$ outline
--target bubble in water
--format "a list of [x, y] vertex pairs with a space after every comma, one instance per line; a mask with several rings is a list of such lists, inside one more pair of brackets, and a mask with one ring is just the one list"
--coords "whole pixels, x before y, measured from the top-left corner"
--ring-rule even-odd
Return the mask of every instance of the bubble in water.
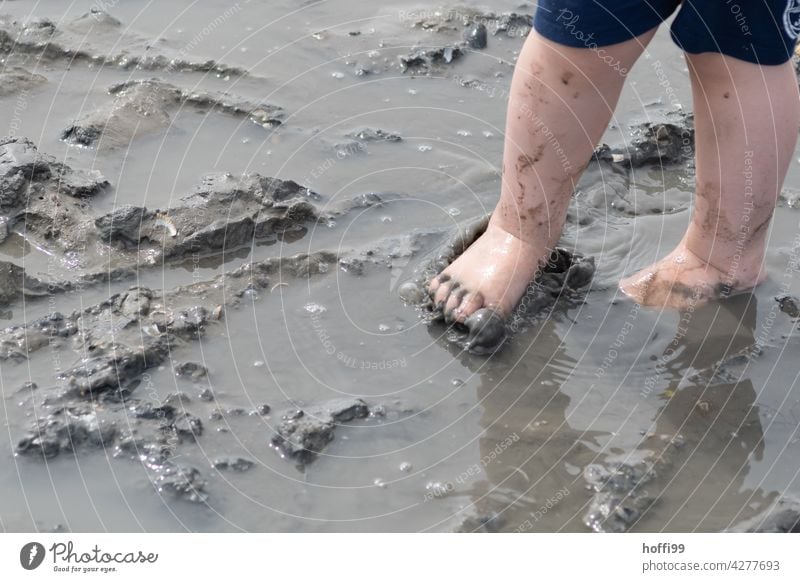
[[384, 324], [380, 324], [378, 327], [379, 331], [384, 332], [386, 332], [390, 330], [390, 328], [388, 325]]
[[464, 383], [464, 381], [459, 378], [454, 378], [451, 382], [452, 385], [458, 387], [458, 386], [462, 386]]
[[264, 361], [262, 360], [258, 360], [253, 363], [253, 366], [258, 368], [263, 367], [266, 365]]
[[415, 89], [409, 89], [408, 92], [411, 95], [417, 95], [418, 93], [419, 92]]
[[400, 471], [405, 472], [410, 472], [413, 468], [412, 464], [408, 462], [402, 462], [399, 466]]
[[421, 152], [427, 152], [432, 150], [433, 149], [432, 146], [428, 145], [420, 145], [417, 149]]
[[380, 218], [381, 222], [388, 223], [392, 222], [392, 218], [389, 216], [384, 216]]
[[386, 488], [387, 486], [385, 482], [381, 479], [380, 478], [376, 478], [373, 483], [377, 487], [382, 488]]
[[462, 129], [457, 131], [457, 135], [464, 137], [468, 137], [473, 135], [471, 131]]
[[338, 79], [342, 79], [346, 76], [343, 73], [339, 72], [334, 72], [330, 75], [334, 78]]
[[430, 496], [431, 495], [436, 498], [444, 497], [455, 487], [450, 483], [444, 483], [437, 481], [435, 482], [429, 482], [426, 486], [426, 490]]
[[495, 135], [490, 131], [487, 130], [482, 132], [484, 137], [489, 138], [493, 137]]
[[459, 209], [455, 208], [451, 208], [447, 211], [449, 215], [454, 217], [460, 215], [461, 213], [461, 211]]
[[305, 311], [313, 315], [319, 315], [325, 313], [327, 310], [327, 308], [320, 304], [316, 303], [307, 303], [304, 307]]

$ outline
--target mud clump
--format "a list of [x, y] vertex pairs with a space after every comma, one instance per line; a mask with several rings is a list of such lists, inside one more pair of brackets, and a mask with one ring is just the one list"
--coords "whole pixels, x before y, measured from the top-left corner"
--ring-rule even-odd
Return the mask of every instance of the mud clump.
[[125, 206], [95, 220], [94, 224], [103, 240], [109, 243], [117, 243], [124, 249], [134, 245], [137, 249], [150, 248], [165, 260], [195, 253], [207, 254], [248, 244], [255, 240], [273, 238], [294, 231], [302, 234], [307, 223], [316, 221], [318, 213], [315, 207], [308, 199], [313, 193], [294, 182], [248, 174], [237, 178], [229, 174], [207, 175], [194, 193], [181, 199], [179, 204], [167, 210], [154, 210]]
[[653, 500], [644, 489], [644, 486], [654, 479], [655, 473], [651, 464], [644, 462], [636, 463], [620, 463], [609, 466], [597, 465], [589, 465], [584, 471], [584, 477], [590, 489], [594, 494], [584, 521], [585, 525], [596, 532], [624, 532], [637, 522], [644, 512], [653, 505]]
[[[18, 59], [25, 57], [33, 63], [47, 62], [82, 63], [95, 66], [114, 66], [125, 70], [138, 69], [171, 73], [180, 72], [214, 73], [221, 77], [247, 75], [247, 71], [241, 68], [227, 65], [211, 60], [194, 60], [183, 50], [170, 49], [162, 44], [159, 50], [153, 47], [152, 39], [132, 33], [119, 21], [102, 10], [96, 8], [72, 21], [57, 24], [48, 18], [34, 19], [21, 23], [6, 17], [0, 17], [0, 52]], [[117, 47], [126, 47], [123, 51], [113, 52]]]
[[90, 225], [84, 220], [89, 210], [89, 199], [105, 191], [111, 184], [98, 172], [84, 173], [57, 162], [50, 156], [39, 153], [35, 145], [27, 138], [14, 138], [0, 140], [0, 213], [5, 215], [7, 229], [12, 230], [18, 222], [24, 224], [27, 236], [39, 237], [43, 244], [55, 241], [62, 249], [84, 248]]
[[795, 319], [800, 317], [800, 301], [798, 298], [788, 295], [783, 295], [775, 298], [779, 305], [779, 309], [790, 317]]
[[171, 112], [183, 106], [192, 106], [204, 112], [216, 111], [247, 119], [266, 128], [274, 128], [281, 124], [284, 113], [279, 106], [251, 103], [222, 94], [216, 94], [200, 91], [190, 92], [156, 79], [137, 81], [130, 81], [112, 86], [107, 92], [114, 98], [110, 103], [93, 111], [63, 130], [60, 137], [68, 143], [89, 147], [120, 148], [128, 146], [132, 140], [142, 135], [165, 130], [171, 122]]
[[23, 268], [10, 262], [0, 261], [0, 307], [11, 304], [23, 297], [30, 298], [44, 297], [50, 293], [63, 290], [69, 287], [67, 283], [46, 282], [33, 276], [28, 276]]
[[116, 422], [101, 418], [89, 405], [79, 405], [77, 406], [63, 407], [34, 422], [28, 434], [17, 443], [16, 452], [23, 455], [35, 455], [47, 459], [55, 457], [64, 451], [73, 452], [84, 445], [101, 448], [112, 444], [117, 433]]
[[762, 513], [745, 521], [725, 531], [753, 533], [800, 533], [800, 500], [788, 497], [781, 497]]
[[649, 165], [664, 165], [681, 164], [693, 160], [694, 154], [694, 134], [693, 119], [691, 115], [681, 115], [679, 120], [674, 123], [666, 123], [646, 124], [633, 128], [634, 136], [631, 140], [630, 144], [624, 147], [613, 148], [604, 144], [595, 151], [595, 158], [600, 161], [623, 165], [633, 168], [637, 168]]
[[415, 50], [407, 55], [400, 57], [400, 62], [403, 72], [411, 71], [418, 73], [427, 73], [438, 64], [449, 64], [464, 55], [463, 47], [457, 45], [450, 46]]
[[335, 427], [339, 424], [367, 417], [370, 410], [362, 399], [347, 399], [332, 400], [324, 405], [290, 411], [284, 414], [271, 441], [273, 447], [279, 451], [282, 456], [296, 460], [301, 466], [310, 462], [333, 440]]
[[[109, 183], [98, 172], [87, 173], [74, 170], [39, 152], [33, 143], [24, 138], [0, 140], [0, 215], [3, 238], [22, 228], [26, 239], [56, 254], [71, 251], [81, 252], [83, 272], [72, 284], [122, 280], [143, 267], [154, 266], [168, 260], [179, 260], [189, 254], [205, 256], [251, 244], [254, 240], [265, 241], [286, 237], [300, 238], [305, 234], [307, 225], [317, 222], [320, 214], [313, 202], [319, 195], [296, 182], [251, 174], [236, 176], [226, 173], [206, 175], [199, 186], [169, 209], [151, 209], [124, 204], [99, 217], [93, 212], [91, 200], [110, 187]], [[9, 298], [20, 296], [18, 291], [8, 291], [3, 294]], [[101, 270], [92, 272], [93, 263]]]

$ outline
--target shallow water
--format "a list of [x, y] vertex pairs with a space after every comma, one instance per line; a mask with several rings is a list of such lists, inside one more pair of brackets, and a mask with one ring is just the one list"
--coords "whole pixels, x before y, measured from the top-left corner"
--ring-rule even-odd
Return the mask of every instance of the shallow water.
[[[202, 341], [183, 344], [172, 354], [174, 362], [203, 361], [211, 375], [197, 384], [176, 377], [169, 363], [151, 371], [146, 382], [161, 398], [180, 389], [192, 398], [185, 408], [204, 420], [207, 433], [180, 453], [206, 473], [209, 499], [205, 506], [157, 496], [144, 469], [101, 450], [85, 450], [46, 461], [13, 456], [13, 448], [32, 414], [15, 391], [27, 380], [50, 387], [60, 363], [79, 359], [71, 350], [43, 349], [23, 363], [4, 363], [0, 372], [3, 429], [0, 433], [0, 528], [11, 532], [62, 528], [72, 531], [443, 531], [476, 529], [489, 516], [494, 531], [587, 531], [583, 518], [591, 499], [583, 474], [589, 465], [662, 457], [648, 493], [657, 500], [632, 526], [641, 531], [721, 531], [757, 514], [780, 495], [800, 496], [800, 393], [793, 357], [799, 347], [793, 320], [779, 310], [775, 295], [800, 292], [795, 260], [800, 214], [781, 206], [772, 227], [768, 260], [771, 279], [750, 293], [685, 314], [652, 312], [625, 302], [616, 290], [617, 279], [673, 249], [689, 219], [692, 173], [681, 167], [641, 169], [624, 181], [591, 168], [577, 192], [573, 212], [586, 220], [570, 221], [563, 242], [597, 258], [598, 273], [583, 301], [559, 304], [541, 323], [520, 331], [506, 348], [491, 358], [468, 355], [451, 346], [445, 328], [423, 326], [415, 310], [397, 300], [396, 287], [411, 275], [420, 257], [397, 253], [389, 267], [370, 264], [360, 278], [338, 271], [264, 291], [211, 327]], [[459, 38], [410, 28], [424, 6], [403, 2], [375, 6], [344, 1], [243, 3], [233, 12], [225, 2], [60, 2], [51, 0], [34, 3], [2, 2], [0, 12], [22, 19], [46, 16], [59, 25], [99, 5], [124, 23], [127, 32], [251, 71], [250, 77], [227, 79], [201, 73], [170, 73], [168, 82], [188, 88], [221, 90], [286, 108], [286, 123], [274, 132], [237, 118], [183, 108], [173, 116], [168, 131], [138, 138], [127, 150], [102, 151], [65, 145], [58, 134], [74, 119], [106, 101], [105, 88], [122, 80], [158, 77], [161, 73], [53, 62], [35, 70], [49, 81], [24, 95], [2, 97], [0, 124], [34, 140], [41, 150], [77, 168], [99, 169], [115, 187], [92, 203], [103, 211], [125, 202], [167, 209], [211, 171], [254, 172], [298, 181], [320, 193], [324, 209], [363, 193], [378, 192], [391, 202], [347, 213], [310, 229], [303, 238], [255, 247], [192, 265], [141, 271], [136, 284], [167, 290], [236, 267], [244, 261], [320, 249], [389, 248], [407, 232], [445, 227], [491, 210], [498, 193], [506, 90], [521, 40], [490, 36], [489, 49], [470, 54], [430, 76], [414, 76], [386, 66], [413, 45]], [[690, 110], [686, 68], [663, 30], [633, 72], [605, 142], [624, 145], [631, 125], [665, 119], [678, 100]], [[322, 455], [302, 471], [268, 446], [280, 413], [298, 403], [322, 402], [344, 394], [387, 408], [387, 416], [343, 425]], [[0, 246], [0, 254], [34, 272], [69, 272], [71, 266], [13, 238]], [[65, 312], [94, 304], [134, 283], [124, 282], [57, 297], [57, 310]], [[404, 141], [354, 147], [346, 135], [365, 126], [400, 133]], [[9, 325], [24, 323], [53, 310], [48, 301], [13, 304], [6, 312]], [[248, 473], [216, 472], [208, 466], [218, 456], [242, 456], [257, 462]], [[533, 7], [503, 0], [492, 3], [492, 10], [533, 12]], [[234, 413], [267, 402], [274, 412], [264, 418]], [[786, 187], [800, 188], [800, 167], [793, 163]], [[210, 384], [218, 398], [213, 404], [197, 397]], [[217, 407], [227, 412], [222, 420], [206, 420]], [[758, 348], [758, 356], [719, 363]], [[480, 79], [474, 88], [461, 87], [460, 79]]]

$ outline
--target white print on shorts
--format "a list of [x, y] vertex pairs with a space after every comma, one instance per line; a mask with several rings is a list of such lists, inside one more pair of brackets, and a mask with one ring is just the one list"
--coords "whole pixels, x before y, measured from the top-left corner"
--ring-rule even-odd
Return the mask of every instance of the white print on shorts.
[[789, 0], [783, 16], [784, 26], [787, 33], [790, 37], [796, 39], [800, 34], [800, 0]]

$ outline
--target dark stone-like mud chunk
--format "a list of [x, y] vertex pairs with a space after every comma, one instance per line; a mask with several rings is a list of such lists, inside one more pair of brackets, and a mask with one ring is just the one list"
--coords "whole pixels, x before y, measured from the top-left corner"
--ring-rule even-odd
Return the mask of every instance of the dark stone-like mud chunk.
[[485, 25], [481, 23], [476, 23], [464, 31], [464, 40], [470, 48], [477, 49], [484, 49], [487, 45], [487, 30]]
[[332, 401], [320, 406], [311, 407], [304, 410], [299, 409], [285, 414], [272, 439], [272, 445], [280, 451], [282, 455], [296, 460], [302, 464], [309, 462], [333, 440], [335, 428], [337, 424], [351, 421], [355, 419], [368, 417], [369, 411], [367, 405], [360, 399], [349, 399], [345, 398]]
[[208, 374], [208, 368], [201, 364], [194, 362], [185, 362], [175, 366], [175, 371], [176, 375], [190, 379], [195, 381], [207, 376]]
[[214, 460], [212, 465], [215, 469], [222, 470], [232, 470], [238, 472], [244, 472], [250, 470], [255, 464], [253, 461], [239, 457], [227, 457]]
[[800, 301], [798, 298], [788, 295], [784, 295], [782, 296], [776, 297], [776, 301], [778, 301], [780, 310], [792, 318], [796, 318], [800, 317]]
[[123, 205], [116, 208], [111, 212], [96, 219], [95, 224], [99, 235], [102, 240], [108, 243], [119, 240], [131, 243], [138, 242], [141, 237], [140, 233], [141, 231], [143, 220], [146, 215], [146, 209], [141, 207], [130, 205]]
[[599, 160], [614, 163], [620, 163], [635, 168], [647, 165], [662, 165], [679, 164], [692, 160], [694, 155], [694, 135], [693, 118], [689, 116], [682, 116], [680, 120], [675, 123], [665, 123], [645, 124], [634, 128], [634, 137], [625, 147], [613, 149], [605, 144], [596, 150], [595, 157]]

